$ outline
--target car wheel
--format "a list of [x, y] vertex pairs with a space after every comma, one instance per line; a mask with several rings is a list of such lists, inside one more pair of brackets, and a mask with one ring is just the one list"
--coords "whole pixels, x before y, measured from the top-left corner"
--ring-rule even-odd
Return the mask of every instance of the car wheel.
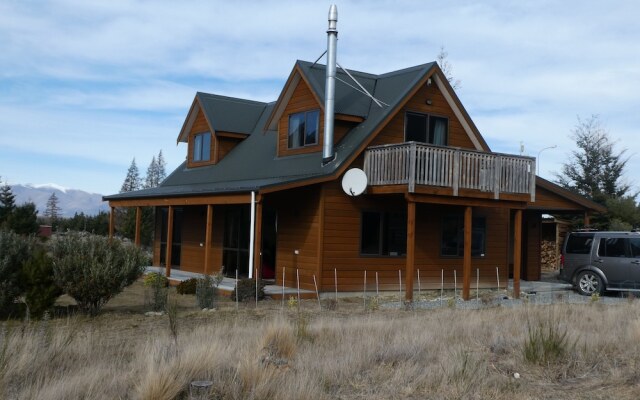
[[590, 271], [583, 271], [578, 275], [577, 280], [577, 290], [581, 295], [590, 296], [594, 294], [603, 294], [603, 281], [597, 273]]

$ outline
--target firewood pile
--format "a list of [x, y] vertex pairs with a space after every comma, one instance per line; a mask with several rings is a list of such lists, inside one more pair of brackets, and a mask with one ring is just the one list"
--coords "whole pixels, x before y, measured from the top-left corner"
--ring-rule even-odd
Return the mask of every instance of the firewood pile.
[[556, 248], [555, 241], [542, 241], [541, 246], [541, 265], [542, 269], [549, 270], [556, 270], [559, 265], [559, 261], [557, 256], [556, 258]]

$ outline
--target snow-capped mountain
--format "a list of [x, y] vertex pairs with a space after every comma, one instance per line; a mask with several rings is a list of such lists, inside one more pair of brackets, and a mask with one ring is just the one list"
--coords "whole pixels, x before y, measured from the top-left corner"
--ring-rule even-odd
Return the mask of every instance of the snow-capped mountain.
[[71, 217], [76, 213], [82, 212], [88, 215], [94, 215], [101, 211], [108, 211], [108, 206], [106, 202], [102, 202], [102, 195], [64, 187], [54, 184], [28, 184], [24, 185], [21, 184], [11, 185], [12, 191], [15, 196], [15, 202], [17, 206], [26, 202], [34, 202], [38, 211], [38, 215], [43, 216], [47, 202], [52, 193], [55, 193], [58, 200], [58, 205], [61, 210], [61, 215], [65, 217]]

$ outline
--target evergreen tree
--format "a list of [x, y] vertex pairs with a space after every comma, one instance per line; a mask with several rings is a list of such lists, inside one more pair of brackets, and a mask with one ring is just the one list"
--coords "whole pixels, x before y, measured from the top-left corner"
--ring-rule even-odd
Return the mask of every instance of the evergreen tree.
[[124, 181], [121, 188], [120, 193], [128, 192], [133, 191], [140, 189], [141, 185], [141, 181], [136, 163], [134, 158], [131, 163]]
[[616, 151], [607, 131], [602, 125], [597, 115], [593, 115], [587, 120], [583, 120], [578, 117], [578, 122], [571, 134], [576, 143], [578, 149], [573, 151], [567, 162], [563, 164], [561, 172], [556, 175], [558, 184], [604, 205], [608, 199], [629, 196], [634, 199], [637, 194], [629, 194], [631, 186], [622, 181], [624, 169], [629, 159], [625, 155], [626, 150]]
[[12, 192], [11, 185], [10, 187], [6, 181], [0, 188], [0, 227], [6, 223], [10, 215], [15, 209], [15, 196]]
[[157, 159], [157, 181], [158, 185], [163, 182], [166, 177], [166, 162], [163, 157], [162, 150], [160, 150]]
[[10, 230], [13, 230], [15, 233], [27, 235], [37, 233], [39, 226], [37, 222], [37, 211], [34, 203], [27, 203], [16, 207], [8, 218], [7, 224]]
[[59, 201], [54, 191], [47, 201], [45, 210], [44, 215], [50, 222], [52, 226], [56, 224], [60, 216], [61, 210], [59, 206]]
[[158, 167], [157, 162], [155, 156], [154, 156], [148, 168], [147, 169], [145, 181], [145, 188], [153, 188], [158, 186], [157, 178], [158, 176]]

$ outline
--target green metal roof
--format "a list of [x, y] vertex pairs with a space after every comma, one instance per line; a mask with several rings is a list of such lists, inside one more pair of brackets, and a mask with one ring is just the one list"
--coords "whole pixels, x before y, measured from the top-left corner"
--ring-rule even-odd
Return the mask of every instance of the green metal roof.
[[[225, 157], [218, 164], [192, 168], [188, 168], [185, 162], [169, 175], [160, 187], [106, 196], [103, 200], [135, 199], [245, 192], [332, 175], [356, 156], [355, 152], [389, 116], [397, 113], [403, 101], [414, 87], [435, 67], [436, 63], [430, 63], [381, 75], [375, 75], [349, 71], [374, 97], [390, 106], [379, 107], [370, 98], [340, 81], [336, 82], [336, 112], [351, 115], [358, 115], [366, 118], [345, 135], [342, 140], [334, 145], [336, 156], [335, 160], [323, 166], [321, 149], [313, 153], [282, 157], [278, 157], [276, 151], [277, 131], [263, 131], [265, 124], [275, 105], [201, 93], [196, 94], [205, 103], [212, 122], [220, 119], [220, 130], [236, 132], [241, 128], [246, 129], [252, 124], [251, 135], [242, 141]], [[324, 65], [298, 61], [300, 69], [318, 97], [324, 101]], [[352, 83], [349, 77], [341, 71], [338, 76], [343, 80]], [[244, 109], [249, 114], [245, 121], [236, 121], [245, 119]]]

